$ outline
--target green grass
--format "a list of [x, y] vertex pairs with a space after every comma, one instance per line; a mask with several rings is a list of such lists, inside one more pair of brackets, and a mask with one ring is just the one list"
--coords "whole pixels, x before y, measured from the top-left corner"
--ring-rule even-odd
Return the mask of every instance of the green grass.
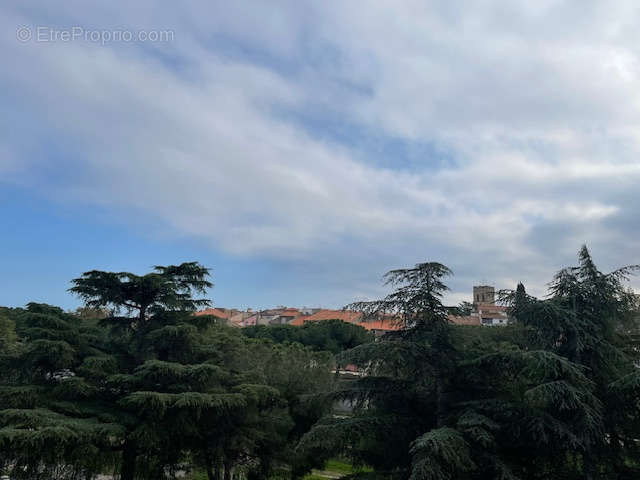
[[328, 471], [347, 475], [354, 472], [354, 467], [349, 463], [336, 459], [330, 459], [327, 463], [324, 470]]
[[[332, 459], [327, 462], [325, 466], [321, 471], [324, 471], [338, 475], [348, 475], [357, 472], [370, 472], [373, 470], [369, 467], [357, 468], [351, 464], [343, 460], [337, 459]], [[195, 471], [184, 477], [184, 480], [207, 480], [206, 472], [200, 471]], [[327, 480], [327, 478], [320, 475], [318, 475], [317, 470], [303, 477], [303, 480]], [[274, 475], [273, 480], [284, 478], [279, 475]]]
[[369, 472], [373, 471], [370, 467], [366, 466], [362, 467], [355, 467], [351, 464], [342, 460], [338, 459], [332, 459], [327, 462], [325, 470], [333, 472], [347, 475], [356, 472]]
[[352, 464], [340, 459], [330, 459], [325, 465], [323, 469], [315, 470], [311, 473], [306, 475], [302, 480], [328, 480], [320, 473], [324, 472], [338, 476], [344, 476], [359, 472], [370, 472], [373, 470], [369, 467], [355, 468]]

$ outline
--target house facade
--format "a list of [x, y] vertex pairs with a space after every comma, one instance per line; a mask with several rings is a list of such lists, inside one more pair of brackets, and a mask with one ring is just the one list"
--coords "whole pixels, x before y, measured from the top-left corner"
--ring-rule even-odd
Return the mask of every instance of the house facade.
[[506, 326], [510, 320], [508, 315], [506, 306], [496, 305], [495, 296], [495, 287], [487, 285], [481, 285], [477, 286], [473, 286], [473, 296], [472, 309], [470, 314], [466, 316], [449, 315], [449, 321], [454, 324], [459, 325]]

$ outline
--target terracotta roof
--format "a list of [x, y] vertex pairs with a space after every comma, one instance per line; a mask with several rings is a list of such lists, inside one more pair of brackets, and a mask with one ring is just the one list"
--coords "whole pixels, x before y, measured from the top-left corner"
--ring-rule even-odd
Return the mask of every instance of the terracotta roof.
[[478, 314], [483, 318], [507, 318], [507, 307], [503, 306], [486, 304], [481, 304], [477, 306]]
[[476, 316], [464, 316], [448, 315], [448, 321], [456, 325], [481, 325], [481, 321], [480, 317]]
[[362, 312], [323, 309], [313, 314], [299, 316], [289, 323], [291, 325], [300, 326], [307, 322], [316, 321], [339, 320], [349, 323], [358, 324], [362, 316]]
[[388, 315], [381, 319], [366, 321], [361, 321], [363, 316], [362, 312], [338, 310], [323, 309], [311, 315], [304, 316], [299, 316], [289, 323], [290, 325], [301, 326], [308, 322], [335, 320], [340, 320], [361, 326], [369, 331], [374, 330], [389, 331], [400, 330], [402, 326], [393, 315]]
[[360, 312], [341, 310], [335, 310], [323, 309], [313, 314], [308, 316], [305, 321], [314, 321], [337, 320], [341, 320], [350, 323], [358, 323], [363, 314]]
[[196, 316], [206, 315], [210, 315], [218, 318], [225, 319], [229, 319], [232, 314], [232, 312], [228, 310], [224, 311], [217, 308], [209, 308], [195, 313]]
[[301, 326], [307, 321], [310, 316], [306, 316], [302, 315], [304, 316], [299, 316], [297, 317], [289, 323], [289, 325], [300, 326]]
[[396, 320], [392, 318], [387, 318], [380, 320], [376, 320], [357, 323], [361, 326], [367, 330], [394, 331], [402, 329], [402, 324]]

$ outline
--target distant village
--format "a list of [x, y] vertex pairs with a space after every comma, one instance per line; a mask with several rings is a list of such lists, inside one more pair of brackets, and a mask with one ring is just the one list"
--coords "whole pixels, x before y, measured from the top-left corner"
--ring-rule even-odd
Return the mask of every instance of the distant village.
[[[296, 308], [281, 306], [276, 308], [258, 311], [248, 309], [244, 311], [219, 307], [202, 310], [196, 315], [211, 315], [232, 326], [239, 328], [260, 325], [286, 325], [301, 326], [308, 322], [315, 322], [331, 320], [341, 320], [345, 322], [358, 325], [377, 335], [402, 328], [400, 323], [394, 315], [387, 315], [369, 318], [361, 312], [356, 311], [315, 308]], [[460, 312], [450, 313], [448, 317], [450, 322], [457, 325], [498, 326], [506, 326], [509, 322], [506, 306], [496, 305], [495, 287], [487, 285], [473, 286], [473, 294], [468, 311], [460, 316]], [[451, 307], [452, 312], [457, 307]]]

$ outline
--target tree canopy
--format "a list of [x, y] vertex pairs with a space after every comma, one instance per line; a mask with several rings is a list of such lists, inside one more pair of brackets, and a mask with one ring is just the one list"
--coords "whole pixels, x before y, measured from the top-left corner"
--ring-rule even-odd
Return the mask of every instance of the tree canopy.
[[259, 338], [270, 339], [277, 343], [296, 342], [309, 347], [316, 351], [329, 351], [335, 354], [373, 340], [373, 335], [362, 327], [339, 320], [328, 320], [316, 322], [308, 322], [301, 326], [283, 325], [264, 325], [247, 327], [242, 329], [242, 333], [251, 338]]
[[[325, 404], [306, 397], [330, 390], [332, 359], [328, 353], [314, 352], [300, 345], [275, 345], [271, 342], [250, 339], [229, 328], [217, 325], [212, 317], [193, 315], [195, 309], [210, 302], [192, 297], [210, 287], [208, 270], [194, 262], [177, 266], [157, 267], [147, 275], [91, 271], [74, 280], [71, 291], [83, 298], [88, 308], [101, 310], [71, 314], [49, 305], [31, 304], [18, 313], [17, 348], [1, 358], [7, 372], [0, 380], [0, 466], [9, 469], [13, 478], [91, 478], [94, 474], [115, 471], [122, 480], [173, 478], [185, 460], [203, 467], [210, 478], [229, 478], [235, 468], [257, 478], [265, 478], [279, 465], [297, 465], [293, 447], [300, 435], [325, 412]], [[7, 321], [1, 325], [11, 331], [13, 324]]]
[[640, 472], [638, 461], [638, 352], [634, 334], [637, 324], [637, 297], [623, 288], [623, 282], [637, 267], [624, 267], [607, 275], [597, 270], [586, 247], [580, 251], [578, 266], [559, 271], [550, 284], [550, 297], [541, 301], [526, 294], [524, 286], [501, 293], [514, 323], [504, 328], [454, 326], [446, 321], [445, 309], [440, 300], [446, 288], [444, 278], [451, 272], [441, 264], [423, 263], [411, 269], [390, 271], [387, 278], [395, 290], [381, 301], [361, 303], [354, 306], [371, 312], [394, 311], [403, 317], [405, 329], [385, 335], [379, 342], [359, 346], [343, 354], [344, 360], [363, 366], [368, 375], [340, 384], [333, 397], [351, 400], [354, 410], [350, 417], [325, 416], [303, 439], [300, 448], [325, 458], [340, 454], [374, 467], [375, 477], [444, 480], [486, 478], [531, 479], [636, 478]]
[[[640, 477], [640, 370], [639, 299], [625, 284], [638, 267], [630, 266], [603, 274], [585, 246], [579, 253], [577, 266], [562, 269], [551, 280], [547, 298], [529, 296], [523, 284], [499, 293], [499, 299], [507, 308], [511, 323], [505, 327], [457, 326], [448, 322], [449, 309], [442, 304], [450, 269], [432, 261], [389, 272], [385, 279], [392, 291], [381, 300], [348, 305], [366, 316], [394, 315], [401, 328], [374, 339], [357, 325], [328, 321], [298, 327], [278, 326], [239, 329], [217, 324], [215, 317], [194, 315], [195, 310], [208, 304], [209, 270], [195, 262], [156, 268], [146, 275], [91, 271], [72, 281], [71, 291], [85, 301], [85, 307], [72, 313], [51, 305], [30, 303], [23, 309], [0, 308], [0, 473], [19, 479], [92, 479], [98, 474], [114, 474], [122, 480], [171, 479], [187, 468], [199, 468], [210, 480], [298, 478], [336, 455], [370, 468], [351, 474], [387, 480], [566, 479], [630, 480]], [[341, 376], [336, 366], [348, 363], [359, 367], [357, 375]]]

